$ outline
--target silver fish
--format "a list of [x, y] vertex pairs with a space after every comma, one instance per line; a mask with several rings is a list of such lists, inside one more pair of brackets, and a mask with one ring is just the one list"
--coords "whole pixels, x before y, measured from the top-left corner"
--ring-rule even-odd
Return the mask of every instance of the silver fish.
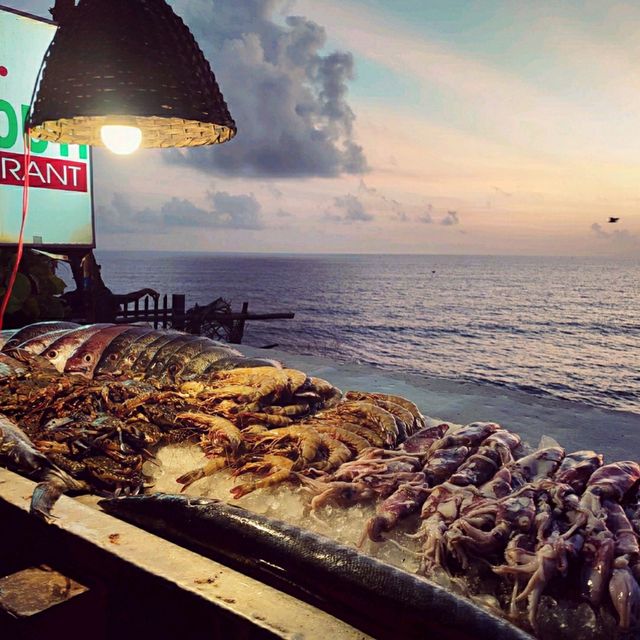
[[20, 329], [7, 341], [2, 350], [7, 350], [17, 346], [22, 343], [32, 338], [42, 334], [61, 329], [72, 329], [80, 327], [77, 323], [58, 321], [49, 321], [45, 322], [34, 323]]
[[24, 351], [33, 355], [39, 355], [49, 347], [54, 342], [68, 333], [71, 329], [58, 329], [60, 330], [51, 331], [37, 336], [26, 341], [14, 348], [17, 350]]
[[59, 372], [63, 372], [67, 361], [81, 344], [100, 330], [114, 325], [106, 323], [104, 324], [96, 324], [80, 327], [69, 332], [51, 344], [42, 354]]
[[119, 361], [123, 358], [126, 351], [130, 347], [138, 340], [154, 332], [153, 328], [142, 326], [129, 326], [128, 329], [111, 341], [104, 350], [94, 371], [94, 375], [106, 373], [114, 373], [118, 368]]

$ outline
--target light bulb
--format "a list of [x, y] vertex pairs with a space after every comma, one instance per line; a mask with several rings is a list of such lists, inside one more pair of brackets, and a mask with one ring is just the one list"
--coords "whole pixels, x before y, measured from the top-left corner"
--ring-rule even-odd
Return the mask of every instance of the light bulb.
[[106, 125], [101, 127], [101, 137], [102, 141], [107, 148], [115, 154], [124, 155], [131, 154], [139, 148], [142, 140], [142, 132], [138, 127], [119, 125]]

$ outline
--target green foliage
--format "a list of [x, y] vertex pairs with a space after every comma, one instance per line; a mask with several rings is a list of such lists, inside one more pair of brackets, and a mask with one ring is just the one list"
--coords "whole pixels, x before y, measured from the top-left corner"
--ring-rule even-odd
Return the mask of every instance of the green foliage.
[[[62, 319], [68, 316], [69, 308], [60, 296], [63, 292], [66, 286], [63, 280], [55, 275], [56, 261], [39, 253], [25, 249], [6, 312], [4, 326], [8, 328], [21, 326], [37, 321]], [[16, 257], [16, 248], [2, 248], [0, 252], [0, 297], [4, 296]]]

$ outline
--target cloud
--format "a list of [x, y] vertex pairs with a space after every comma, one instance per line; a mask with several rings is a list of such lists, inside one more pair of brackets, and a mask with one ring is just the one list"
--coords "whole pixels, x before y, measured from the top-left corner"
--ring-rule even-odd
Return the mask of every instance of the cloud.
[[449, 210], [447, 214], [441, 221], [441, 225], [449, 226], [458, 225], [459, 223], [458, 212]]
[[354, 195], [348, 194], [344, 196], [335, 197], [333, 205], [325, 214], [325, 218], [333, 221], [346, 223], [359, 222], [369, 222], [373, 220], [374, 216], [366, 211], [361, 201]]
[[372, 187], [369, 187], [365, 182], [363, 178], [360, 178], [358, 188], [359, 192], [366, 194], [373, 195], [377, 194], [377, 189]]
[[268, 182], [264, 184], [264, 185], [266, 189], [273, 197], [277, 199], [281, 199], [283, 196], [283, 192], [274, 184], [270, 182]]
[[424, 224], [429, 224], [433, 223], [433, 219], [430, 212], [429, 211], [419, 216], [418, 217], [418, 221]]
[[611, 232], [606, 232], [599, 223], [593, 223], [590, 228], [597, 238], [612, 244], [624, 251], [625, 250], [633, 251], [640, 248], [640, 236], [632, 233], [625, 229], [616, 229]]
[[276, 213], [275, 215], [280, 218], [289, 218], [294, 217], [292, 213], [289, 212], [282, 209], [279, 209]]
[[175, 0], [172, 4], [189, 25], [211, 64], [238, 130], [236, 138], [222, 145], [195, 149], [174, 150], [167, 155], [168, 161], [227, 175], [274, 177], [336, 176], [345, 173], [360, 174], [368, 169], [363, 149], [355, 142], [353, 130], [355, 115], [347, 100], [348, 84], [354, 77], [354, 59], [350, 52], [321, 53], [327, 43], [324, 27], [302, 17], [290, 16], [283, 21], [277, 14], [283, 4], [281, 0], [219, 0], [213, 4], [210, 0]]
[[113, 195], [110, 206], [98, 206], [96, 218], [99, 231], [111, 234], [141, 232], [151, 234], [166, 233], [175, 228], [222, 229], [238, 229], [253, 230], [265, 228], [260, 214], [261, 206], [253, 195], [234, 195], [221, 191], [206, 194], [212, 205], [209, 209], [199, 207], [187, 199], [173, 197], [156, 209], [148, 207], [140, 210], [134, 209], [127, 198], [117, 193]]

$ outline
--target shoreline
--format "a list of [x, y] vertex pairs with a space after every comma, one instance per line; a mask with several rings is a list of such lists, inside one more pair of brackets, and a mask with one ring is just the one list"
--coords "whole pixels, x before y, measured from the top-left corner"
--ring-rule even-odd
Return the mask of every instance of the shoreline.
[[605, 463], [621, 460], [640, 459], [640, 414], [588, 405], [558, 398], [537, 396], [521, 391], [473, 382], [458, 381], [389, 371], [368, 365], [349, 363], [339, 363], [327, 357], [298, 355], [275, 349], [262, 349], [245, 345], [233, 345], [248, 356], [278, 359], [286, 366], [302, 370], [309, 375], [325, 378], [343, 391], [352, 389], [390, 393], [404, 396], [416, 403], [424, 415], [456, 423], [468, 423], [476, 421], [493, 421], [518, 434], [531, 445], [537, 446], [542, 436], [552, 437], [568, 451], [592, 449], [605, 455]]

